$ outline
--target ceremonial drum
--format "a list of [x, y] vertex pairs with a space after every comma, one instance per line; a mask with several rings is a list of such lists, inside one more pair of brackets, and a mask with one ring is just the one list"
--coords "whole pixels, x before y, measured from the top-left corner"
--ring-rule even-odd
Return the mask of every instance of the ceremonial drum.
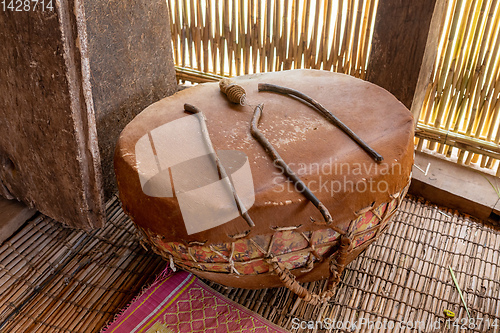
[[[286, 286], [312, 304], [328, 300], [345, 266], [355, 258], [386, 229], [408, 189], [413, 158], [413, 119], [411, 113], [387, 91], [373, 84], [346, 75], [314, 70], [294, 70], [240, 77], [225, 86], [222, 94], [218, 83], [201, 84], [177, 93], [149, 106], [127, 125], [119, 139], [115, 156], [115, 168], [120, 197], [124, 208], [152, 249], [172, 264], [202, 277], [227, 286], [253, 289]], [[329, 278], [328, 288], [321, 294], [312, 295], [299, 283]]]

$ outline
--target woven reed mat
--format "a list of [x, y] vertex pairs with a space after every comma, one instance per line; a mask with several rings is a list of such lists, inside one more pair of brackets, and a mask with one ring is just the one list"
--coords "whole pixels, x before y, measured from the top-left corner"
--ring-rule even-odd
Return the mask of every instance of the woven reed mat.
[[68, 228], [44, 216], [39, 216], [29, 222], [20, 230], [0, 247], [0, 332], [97, 332], [140, 291], [143, 286], [152, 282], [157, 274], [163, 270], [165, 265], [162, 259], [145, 250], [140, 244], [133, 224], [123, 213], [116, 197], [107, 203], [108, 222], [102, 229], [89, 232]]
[[[334, 323], [339, 326], [357, 323], [356, 332], [419, 332], [408, 327], [417, 326], [421, 332], [465, 332], [457, 327], [467, 316], [447, 266], [452, 266], [471, 314], [470, 332], [500, 332], [500, 304], [499, 233], [458, 212], [441, 209], [407, 197], [385, 234], [347, 267], [336, 293], [329, 304], [309, 306], [301, 302], [296, 304], [296, 297], [284, 288], [256, 290], [227, 288], [207, 281], [216, 290], [280, 326], [294, 332], [349, 332], [354, 330], [324, 329]], [[144, 286], [148, 285], [165, 266], [161, 259], [140, 247], [132, 222], [124, 216], [115, 197], [108, 204], [108, 223], [104, 228], [90, 233], [66, 228], [48, 218], [38, 217], [30, 222], [0, 248], [0, 324], [4, 332], [98, 332], [120, 309], [125, 307]], [[445, 325], [443, 308], [456, 312], [456, 319]], [[304, 284], [309, 290], [318, 291], [324, 289], [325, 281]], [[383, 325], [389, 329], [375, 329]]]

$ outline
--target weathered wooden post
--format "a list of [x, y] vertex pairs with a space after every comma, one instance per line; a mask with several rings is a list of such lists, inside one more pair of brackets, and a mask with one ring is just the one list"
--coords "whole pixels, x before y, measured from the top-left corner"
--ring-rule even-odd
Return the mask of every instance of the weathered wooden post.
[[0, 124], [0, 195], [17, 199], [51, 217], [72, 226], [88, 229], [101, 226], [105, 218], [104, 203], [115, 188], [112, 160], [115, 143], [121, 130], [134, 116], [151, 103], [176, 91], [176, 81], [172, 57], [168, 11], [165, 1], [102, 2], [97, 0], [46, 0], [43, 5], [30, 2], [30, 8], [0, 8]]
[[[423, 88], [417, 88], [417, 83], [425, 85], [424, 80], [425, 75], [429, 77], [436, 54], [438, 46], [439, 25], [442, 21], [446, 0], [424, 0], [420, 1], [404, 0], [385, 0], [379, 1], [373, 36], [372, 47], [368, 66], [367, 80], [381, 86], [389, 91], [410, 109], [415, 95], [419, 93]], [[422, 79], [418, 78], [422, 75]]]

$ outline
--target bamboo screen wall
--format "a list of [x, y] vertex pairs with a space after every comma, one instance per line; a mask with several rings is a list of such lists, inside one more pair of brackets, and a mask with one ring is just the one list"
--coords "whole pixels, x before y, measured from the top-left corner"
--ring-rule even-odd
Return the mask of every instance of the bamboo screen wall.
[[[336, 71], [364, 78], [370, 48], [372, 31], [378, 0], [253, 0], [167, 0], [170, 11], [174, 58], [178, 73], [182, 77], [196, 76], [196, 72], [230, 76], [290, 69], [295, 68], [310, 68]], [[198, 75], [198, 81], [210, 80], [210, 75]]]
[[417, 149], [422, 150], [430, 150], [451, 158], [462, 164], [472, 164], [500, 176], [500, 167], [498, 163], [500, 156], [500, 119], [499, 115], [500, 103], [499, 47], [500, 43], [500, 1], [490, 0], [465, 1], [461, 0], [448, 0], [448, 8], [440, 37], [439, 52], [435, 62], [431, 81], [428, 86], [416, 134], [418, 140]]

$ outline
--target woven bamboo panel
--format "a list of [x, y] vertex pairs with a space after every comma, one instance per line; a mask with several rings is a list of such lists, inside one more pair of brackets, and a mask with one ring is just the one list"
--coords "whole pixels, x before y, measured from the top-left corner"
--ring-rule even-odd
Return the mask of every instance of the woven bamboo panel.
[[[460, 320], [467, 317], [447, 267], [452, 265], [473, 319], [483, 324], [473, 332], [487, 332], [484, 326], [489, 322], [491, 332], [500, 332], [500, 266], [499, 233], [458, 212], [444, 210], [408, 197], [394, 218], [394, 222], [380, 238], [347, 267], [337, 291], [329, 303], [313, 306], [300, 302], [286, 288], [254, 290], [227, 288], [210, 282], [211, 287], [292, 332], [341, 332], [339, 330], [314, 329], [293, 329], [303, 321], [322, 322], [326, 317], [343, 323], [359, 321], [362, 317], [374, 322], [389, 321], [430, 325], [444, 319], [443, 309], [454, 311]], [[116, 198], [107, 205], [108, 221], [105, 227], [92, 233], [67, 228], [52, 220], [41, 216], [29, 222], [15, 235], [0, 247], [0, 332], [97, 332], [124, 306], [165, 267], [166, 263], [141, 247], [132, 223], [123, 213]], [[303, 285], [316, 293], [325, 287], [325, 280]], [[383, 332], [366, 326], [360, 328], [357, 332]], [[421, 332], [434, 332], [430, 327], [425, 327]], [[385, 332], [399, 332], [404, 330], [391, 329]], [[442, 332], [457, 332], [453, 328]]]
[[438, 48], [438, 55], [435, 62], [431, 79], [428, 85], [416, 135], [418, 139], [418, 150], [428, 149], [466, 165], [474, 165], [500, 177], [500, 164], [498, 163], [500, 150], [500, 56], [500, 36], [498, 32], [500, 28], [500, 3], [496, 0], [465, 1], [461, 0], [448, 0], [446, 14], [443, 21]]
[[301, 68], [309, 68], [331, 70], [361, 77], [365, 76], [378, 0], [328, 0], [324, 1], [274, 0], [225, 0], [167, 0], [170, 10], [172, 38], [175, 64], [183, 68], [187, 68], [201, 72], [229, 76]]

